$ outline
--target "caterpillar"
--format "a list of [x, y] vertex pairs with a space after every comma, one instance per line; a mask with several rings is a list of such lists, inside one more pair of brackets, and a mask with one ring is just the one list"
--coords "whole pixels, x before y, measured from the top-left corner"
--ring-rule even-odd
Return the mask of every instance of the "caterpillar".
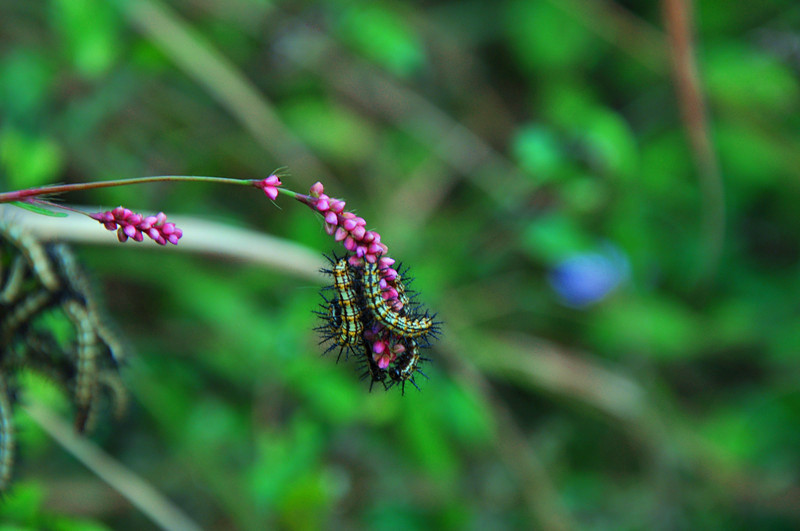
[[43, 244], [20, 228], [0, 222], [0, 492], [7, 487], [13, 464], [13, 423], [9, 387], [14, 387], [16, 372], [22, 369], [32, 370], [54, 381], [70, 393], [77, 410], [75, 425], [78, 431], [83, 431], [93, 418], [99, 389], [109, 392], [116, 406], [124, 405], [124, 390], [118, 375], [119, 362], [122, 358], [122, 347], [110, 329], [102, 323], [88, 281], [73, 255], [66, 246], [51, 243]]
[[[434, 335], [438, 334], [437, 326], [432, 317], [426, 314], [421, 316], [410, 316], [406, 311], [398, 312], [394, 311], [390, 304], [384, 299], [380, 285], [380, 270], [376, 264], [367, 263], [364, 268], [363, 291], [367, 305], [374, 319], [394, 334], [402, 338], [421, 338], [430, 334]], [[404, 293], [405, 289], [399, 279], [395, 282], [400, 287], [397, 292], [402, 295], [404, 302], [408, 304], [408, 299]]]
[[346, 258], [332, 259], [333, 269], [323, 271], [332, 275], [334, 279], [333, 288], [335, 292], [334, 298], [330, 301], [326, 300], [327, 306], [323, 307], [324, 312], [317, 312], [325, 321], [324, 325], [318, 328], [323, 334], [322, 342], [333, 341], [327, 352], [339, 346], [340, 350], [339, 355], [346, 350], [355, 351], [361, 342], [364, 329], [361, 305], [359, 301], [358, 292], [351, 270]]
[[427, 375], [419, 369], [419, 364], [423, 361], [427, 361], [427, 359], [420, 356], [419, 351], [420, 347], [416, 340], [411, 339], [404, 341], [407, 350], [398, 357], [393, 367], [388, 370], [388, 375], [392, 381], [392, 385], [399, 384], [404, 395], [405, 382], [409, 382], [419, 390], [414, 378], [415, 373], [419, 373], [427, 379]]

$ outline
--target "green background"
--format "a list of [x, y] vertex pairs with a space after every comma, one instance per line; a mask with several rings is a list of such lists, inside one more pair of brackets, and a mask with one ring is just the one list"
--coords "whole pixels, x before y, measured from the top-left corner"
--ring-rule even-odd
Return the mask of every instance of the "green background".
[[[287, 165], [286, 187], [304, 193], [317, 179], [381, 234], [392, 255], [411, 267], [421, 299], [446, 323], [418, 391], [369, 393], [352, 366], [321, 355], [315, 332], [319, 284], [303, 275], [196, 254], [153, 251], [151, 242], [103, 247], [74, 243], [135, 355], [122, 373], [134, 400], [122, 421], [103, 419], [91, 439], [205, 529], [423, 528], [788, 529], [800, 525], [800, 327], [800, 218], [797, 207], [800, 197], [800, 6], [788, 0], [761, 3], [708, 0], [689, 7], [694, 43], [685, 57], [673, 2], [521, 1], [348, 2], [0, 0], [0, 177], [4, 191], [40, 185], [169, 174], [262, 178]], [[4, 529], [144, 529], [154, 524], [55, 443], [19, 409], [19, 454], [13, 489], [0, 508]], [[201, 184], [159, 184], [66, 195], [64, 201], [204, 218], [281, 237], [320, 254], [336, 248], [315, 214], [284, 196], [273, 205], [257, 190]], [[630, 278], [600, 302], [580, 310], [562, 305], [548, 283], [548, 274], [562, 259], [613, 244], [630, 260]], [[25, 395], [70, 415], [64, 398], [33, 378]], [[674, 73], [692, 71], [696, 60], [697, 85]]]

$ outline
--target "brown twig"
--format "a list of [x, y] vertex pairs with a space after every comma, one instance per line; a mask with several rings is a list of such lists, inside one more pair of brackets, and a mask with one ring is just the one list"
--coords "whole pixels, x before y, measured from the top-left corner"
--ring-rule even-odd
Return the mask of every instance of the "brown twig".
[[682, 121], [687, 133], [699, 178], [703, 201], [703, 228], [706, 252], [705, 260], [699, 271], [699, 282], [706, 283], [714, 278], [720, 258], [721, 250], [725, 234], [725, 210], [723, 184], [716, 155], [713, 149], [708, 128], [706, 107], [702, 96], [695, 58], [692, 34], [691, 5], [690, 0], [663, 0], [662, 4], [664, 20], [667, 31], [672, 72]]

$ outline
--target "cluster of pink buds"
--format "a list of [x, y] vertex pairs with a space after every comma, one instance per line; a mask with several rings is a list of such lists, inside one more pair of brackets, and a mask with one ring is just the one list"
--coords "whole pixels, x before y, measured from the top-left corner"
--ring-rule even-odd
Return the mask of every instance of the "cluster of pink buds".
[[[381, 237], [377, 232], [366, 229], [366, 221], [353, 213], [344, 211], [345, 201], [330, 197], [323, 192], [323, 186], [319, 181], [311, 186], [309, 197], [298, 194], [297, 199], [319, 212], [324, 218], [326, 232], [334, 237], [336, 241], [341, 242], [347, 251], [354, 253], [350, 260], [351, 264], [357, 267], [363, 265], [364, 261], [371, 263], [378, 263], [382, 271], [387, 271], [395, 261], [387, 256], [388, 247], [381, 242]], [[396, 277], [396, 271], [392, 274]]]
[[[365, 263], [377, 263], [381, 276], [380, 284], [383, 298], [392, 305], [393, 310], [399, 312], [404, 306], [398, 297], [398, 272], [392, 267], [396, 261], [387, 255], [388, 247], [382, 243], [380, 233], [366, 229], [366, 221], [353, 213], [345, 211], [345, 201], [330, 197], [324, 193], [323, 185], [319, 181], [311, 186], [309, 195], [298, 194], [296, 198], [324, 216], [325, 231], [343, 245], [346, 250], [354, 254], [349, 258], [349, 262], [353, 267], [363, 268]], [[395, 341], [382, 327], [378, 327], [366, 333], [367, 338], [372, 344], [373, 358], [381, 369], [385, 369], [406, 349], [401, 343]]]
[[178, 241], [182, 236], [182, 231], [172, 223], [167, 223], [165, 214], [161, 212], [154, 216], [144, 216], [120, 206], [112, 210], [93, 214], [89, 216], [101, 223], [110, 231], [117, 231], [117, 235], [120, 242], [124, 242], [131, 237], [134, 241], [142, 242], [145, 234], [160, 245], [164, 245], [168, 242], [177, 245]]

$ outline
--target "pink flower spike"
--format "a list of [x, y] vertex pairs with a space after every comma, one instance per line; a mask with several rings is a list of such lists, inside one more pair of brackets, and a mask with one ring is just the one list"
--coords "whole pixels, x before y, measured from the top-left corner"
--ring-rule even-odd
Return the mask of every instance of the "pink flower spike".
[[183, 232], [172, 223], [166, 223], [167, 217], [162, 211], [155, 216], [143, 216], [120, 206], [110, 211], [101, 213], [89, 214], [92, 218], [103, 224], [107, 230], [116, 230], [119, 241], [124, 242], [131, 238], [135, 241], [142, 242], [145, 234], [159, 244], [164, 245], [169, 241], [175, 245], [182, 236]]

